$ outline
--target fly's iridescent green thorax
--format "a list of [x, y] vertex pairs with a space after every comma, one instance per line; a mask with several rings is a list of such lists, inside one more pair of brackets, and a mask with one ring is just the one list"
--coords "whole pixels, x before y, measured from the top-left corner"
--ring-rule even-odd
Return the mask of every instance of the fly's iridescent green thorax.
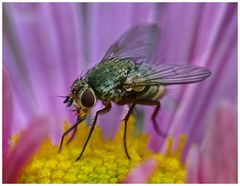
[[85, 79], [88, 83], [94, 90], [98, 98], [104, 101], [112, 101], [117, 103], [120, 100], [124, 97], [128, 96], [129, 94], [128, 92], [124, 91], [123, 86], [125, 81], [126, 81], [128, 73], [135, 68], [136, 68], [136, 64], [134, 64], [131, 60], [125, 59], [120, 60], [118, 59], [110, 59], [104, 61], [90, 70], [86, 75]]

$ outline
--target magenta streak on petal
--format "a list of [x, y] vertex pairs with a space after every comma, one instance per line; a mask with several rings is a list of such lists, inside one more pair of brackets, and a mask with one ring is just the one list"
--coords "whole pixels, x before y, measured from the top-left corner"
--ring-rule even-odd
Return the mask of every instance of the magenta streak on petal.
[[16, 183], [19, 176], [20, 176], [21, 172], [26, 164], [28, 162], [39, 147], [40, 145], [47, 136], [49, 131], [50, 122], [48, 119], [44, 118], [39, 118], [34, 120], [28, 125], [29, 127], [27, 128], [17, 144], [16, 149], [9, 155], [7, 160], [5, 169], [3, 169], [3, 182], [6, 183]]
[[153, 173], [157, 165], [157, 161], [152, 159], [150, 160], [146, 160], [143, 162], [137, 167], [132, 170], [127, 177], [123, 182], [124, 183], [147, 183], [150, 178], [150, 177]]
[[13, 115], [12, 95], [12, 86], [10, 78], [7, 70], [5, 65], [3, 65], [3, 124], [2, 122], [3, 135], [2, 133], [3, 139], [2, 143], [3, 145], [3, 149], [2, 153], [3, 157], [3, 169], [6, 169], [6, 159], [10, 152], [9, 145], [9, 140], [11, 135]]

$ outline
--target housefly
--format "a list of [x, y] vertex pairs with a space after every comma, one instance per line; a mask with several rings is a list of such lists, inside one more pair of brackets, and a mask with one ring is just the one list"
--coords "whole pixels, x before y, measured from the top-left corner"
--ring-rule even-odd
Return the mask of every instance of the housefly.
[[156, 132], [162, 136], [167, 135], [161, 131], [156, 122], [156, 117], [160, 109], [160, 103], [159, 99], [165, 94], [165, 85], [184, 84], [195, 83], [203, 80], [210, 76], [211, 72], [207, 69], [199, 66], [171, 64], [166, 64], [152, 65], [150, 57], [159, 39], [159, 29], [157, 25], [153, 24], [137, 25], [126, 32], [110, 47], [101, 61], [93, 67], [84, 75], [73, 82], [69, 95], [65, 97], [64, 103], [69, 107], [73, 105], [78, 115], [76, 123], [63, 134], [59, 149], [60, 152], [64, 138], [70, 131], [73, 131], [72, 135], [68, 142], [72, 140], [79, 124], [86, 119], [87, 112], [96, 104], [97, 100], [102, 102], [104, 107], [96, 112], [96, 113], [87, 138], [82, 150], [76, 161], [80, 159], [82, 156], [94, 129], [99, 115], [109, 112], [111, 108], [111, 103], [114, 103], [118, 105], [129, 105], [129, 109], [124, 119], [124, 147], [126, 155], [130, 160], [130, 156], [127, 149], [126, 138], [126, 133], [128, 120], [136, 105], [151, 105], [156, 107], [152, 114], [152, 121]]

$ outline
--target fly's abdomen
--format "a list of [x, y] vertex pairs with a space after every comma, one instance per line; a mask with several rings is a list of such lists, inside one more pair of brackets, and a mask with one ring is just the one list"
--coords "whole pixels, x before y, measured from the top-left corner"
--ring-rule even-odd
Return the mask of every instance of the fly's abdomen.
[[160, 86], [149, 86], [144, 89], [142, 93], [139, 93], [138, 99], [151, 100], [157, 100], [161, 98], [165, 93], [166, 90], [164, 86], [162, 85], [158, 85]]

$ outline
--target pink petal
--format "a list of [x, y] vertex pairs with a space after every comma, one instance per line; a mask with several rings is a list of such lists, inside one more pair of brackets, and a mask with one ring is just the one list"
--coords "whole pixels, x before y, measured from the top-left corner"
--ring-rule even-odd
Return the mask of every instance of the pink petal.
[[193, 146], [190, 151], [189, 153], [188, 160], [188, 171], [187, 173], [188, 181], [186, 182], [191, 183], [196, 183], [201, 182], [201, 162], [200, 151], [198, 147], [197, 146]]
[[208, 124], [207, 132], [199, 154], [194, 153], [190, 154], [188, 176], [188, 181], [196, 183], [237, 183], [237, 125], [236, 121], [237, 121], [236, 113], [233, 108], [233, 105], [226, 101], [221, 103], [219, 107], [215, 111], [211, 121]]
[[150, 160], [146, 160], [139, 166], [132, 170], [125, 180], [124, 179], [123, 183], [147, 183], [147, 182], [155, 169], [157, 165], [157, 164], [156, 160], [152, 159]]
[[21, 172], [28, 161], [29, 161], [36, 151], [41, 144], [43, 140], [47, 137], [49, 128], [50, 122], [48, 119], [44, 118], [39, 118], [34, 120], [27, 126], [29, 126], [26, 130], [23, 135], [20, 139], [17, 145], [17, 146], [7, 159], [5, 163], [6, 163], [6, 167], [4, 167], [3, 172], [3, 182], [6, 183], [16, 183], [19, 176], [20, 176]]

